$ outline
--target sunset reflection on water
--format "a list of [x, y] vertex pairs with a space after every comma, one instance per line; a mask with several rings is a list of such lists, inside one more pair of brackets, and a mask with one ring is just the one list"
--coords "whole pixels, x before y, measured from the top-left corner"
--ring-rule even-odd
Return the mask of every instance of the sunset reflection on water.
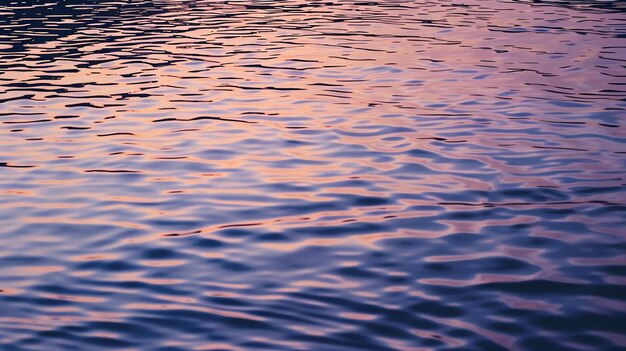
[[617, 350], [626, 348], [624, 258], [626, 139], [624, 124], [624, 38], [621, 2], [470, 0], [460, 3], [448, 1], [215, 1], [211, 0], [53, 1], [21, 0], [0, 5], [0, 261], [0, 349], [9, 351], [52, 350], [407, 350]]

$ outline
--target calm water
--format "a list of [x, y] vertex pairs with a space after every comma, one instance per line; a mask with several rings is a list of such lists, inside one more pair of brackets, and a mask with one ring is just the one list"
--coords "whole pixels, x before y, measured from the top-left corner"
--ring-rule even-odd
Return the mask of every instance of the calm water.
[[621, 1], [362, 1], [12, 0], [0, 3], [0, 347], [1, 351], [130, 350], [310, 350], [314, 351], [397, 350], [626, 350], [626, 41], [626, 8]]

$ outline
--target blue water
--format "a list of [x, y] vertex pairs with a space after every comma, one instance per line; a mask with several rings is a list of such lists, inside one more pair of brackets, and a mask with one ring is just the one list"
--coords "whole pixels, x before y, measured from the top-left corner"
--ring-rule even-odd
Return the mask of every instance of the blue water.
[[13, 0], [0, 4], [0, 351], [130, 350], [163, 351], [200, 350], [310, 350], [314, 351], [395, 350], [626, 350], [626, 69], [626, 8], [622, 1], [364, 1], [54, 0]]

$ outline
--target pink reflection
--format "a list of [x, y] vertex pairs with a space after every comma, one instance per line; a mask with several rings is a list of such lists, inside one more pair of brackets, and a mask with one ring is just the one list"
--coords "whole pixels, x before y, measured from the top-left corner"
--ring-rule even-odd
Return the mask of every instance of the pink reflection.
[[[604, 122], [605, 115], [620, 109], [616, 86], [622, 85], [619, 57], [622, 40], [606, 29], [622, 25], [619, 15], [589, 11], [575, 17], [569, 9], [498, 1], [468, 0], [462, 4], [405, 2], [401, 6], [329, 3], [301, 11], [294, 10], [307, 1], [297, 0], [288, 5], [289, 11], [263, 10], [240, 3], [157, 1], [165, 10], [132, 20], [132, 25], [85, 26], [45, 41], [25, 41], [19, 53], [4, 54], [10, 47], [0, 43], [0, 60], [11, 68], [0, 72], [0, 123], [3, 200], [0, 209], [9, 218], [6, 255], [49, 258], [62, 263], [12, 268], [0, 274], [15, 280], [8, 289], [0, 286], [0, 296], [25, 294], [54, 275], [63, 284], [97, 284], [97, 292], [110, 292], [110, 298], [65, 294], [37, 294], [42, 297], [84, 305], [123, 302], [122, 312], [109, 314], [73, 307], [54, 307], [43, 311], [69, 314], [57, 320], [44, 314], [36, 318], [0, 318], [7, 327], [41, 330], [67, 324], [135, 317], [134, 312], [191, 309], [214, 315], [261, 321], [265, 319], [228, 307], [212, 309], [198, 305], [202, 298], [232, 298], [272, 304], [294, 293], [331, 289], [349, 298], [395, 309], [388, 296], [439, 299], [408, 284], [342, 277], [330, 273], [336, 268], [365, 266], [370, 253], [396, 254], [384, 241], [403, 237], [441, 244], [445, 236], [466, 233], [481, 235], [491, 227], [529, 226], [529, 235], [574, 245], [592, 239], [601, 244], [621, 243], [620, 212], [593, 214], [600, 200], [622, 205], [625, 199], [621, 191], [595, 193], [582, 188], [622, 188], [624, 127]], [[550, 258], [549, 249], [513, 247], [504, 234], [459, 255], [430, 252], [417, 258], [421, 262], [456, 262], [506, 256], [538, 267], [538, 273], [523, 275], [481, 273], [460, 281], [443, 274], [416, 281], [425, 285], [469, 287], [481, 284], [543, 280], [590, 284], [575, 273], [563, 273], [563, 262]], [[314, 247], [338, 253], [328, 264], [293, 270], [284, 282], [280, 272], [223, 273], [219, 270], [202, 272], [209, 259], [237, 259], [251, 264], [278, 261], [280, 256]], [[140, 260], [142, 249], [165, 243], [194, 259]], [[513, 339], [457, 319], [439, 319], [441, 323], [474, 331], [510, 349]], [[498, 297], [512, 308], [560, 312], [560, 305], [506, 296]], [[104, 271], [98, 268], [70, 269], [101, 260], [126, 260], [141, 267], [133, 272]], [[327, 336], [354, 329], [354, 324], [286, 327], [306, 335]], [[192, 290], [180, 295], [131, 290], [115, 284], [124, 281]], [[588, 234], [548, 227], [542, 209], [555, 211], [557, 220], [587, 225]], [[600, 258], [571, 257], [566, 263], [589, 267], [622, 263], [624, 256]], [[462, 349], [463, 341], [430, 332], [411, 330], [416, 337], [437, 339]], [[250, 339], [295, 350], [307, 348], [307, 344], [260, 337]], [[501, 192], [527, 188], [555, 190], [544, 198]], [[352, 223], [377, 224], [376, 229], [346, 235], [341, 230]], [[278, 242], [260, 241], [257, 233], [299, 233]], [[354, 321], [375, 321], [375, 315], [341, 311], [338, 316]], [[397, 350], [418, 350], [407, 342], [380, 337], [383, 343]], [[389, 199], [390, 204], [374, 205], [349, 200], [353, 196]], [[216, 248], [193, 246], [197, 238], [213, 239], [226, 245]], [[588, 304], [596, 308], [623, 308], [622, 304], [598, 299]], [[377, 267], [385, 278], [409, 277], [410, 273]], [[242, 349], [221, 343], [208, 343], [193, 350]], [[423, 219], [442, 226], [438, 230], [422, 229], [409, 219]], [[606, 282], [624, 286], [623, 276], [600, 276]], [[489, 218], [466, 219], [488, 208], [496, 210]], [[329, 233], [328, 237], [297, 232], [312, 227]], [[250, 231], [238, 237], [223, 234], [233, 228]], [[145, 293], [165, 303], [142, 303]], [[273, 288], [259, 283], [260, 278], [279, 281]], [[310, 301], [311, 305], [328, 309], [332, 303]], [[576, 107], [558, 106], [553, 100], [577, 103]], [[116, 338], [114, 333], [95, 332], [89, 335]], [[164, 344], [186, 348], [183, 342], [170, 341]], [[58, 23], [81, 23], [77, 16]], [[447, 217], [454, 211], [468, 216]], [[73, 234], [72, 227], [88, 228]]]

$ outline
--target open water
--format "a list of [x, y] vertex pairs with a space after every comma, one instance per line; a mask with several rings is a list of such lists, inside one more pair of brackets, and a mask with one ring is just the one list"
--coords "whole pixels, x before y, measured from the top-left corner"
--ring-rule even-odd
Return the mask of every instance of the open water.
[[203, 0], [7, 0], [0, 3], [0, 351], [132, 350], [151, 351], [232, 350], [388, 351], [393, 350], [626, 350], [626, 8], [622, 1], [409, 0], [233, 1]]

